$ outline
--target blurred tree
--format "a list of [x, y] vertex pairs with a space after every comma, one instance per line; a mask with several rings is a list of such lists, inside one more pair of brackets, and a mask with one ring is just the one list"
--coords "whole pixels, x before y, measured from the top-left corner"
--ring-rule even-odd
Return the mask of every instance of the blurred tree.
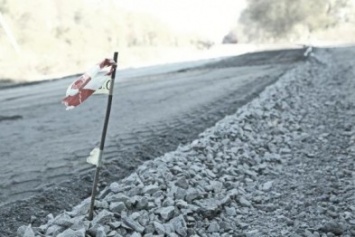
[[235, 31], [231, 31], [226, 35], [225, 35], [222, 41], [223, 44], [236, 44], [238, 43], [238, 39], [237, 34]]
[[[117, 49], [129, 51], [131, 55], [126, 54], [124, 58], [140, 59], [146, 57], [156, 57], [155, 52], [162, 51], [169, 47], [191, 46], [200, 47], [201, 43], [196, 40], [194, 36], [175, 32], [160, 19], [150, 14], [139, 11], [134, 11], [124, 8], [118, 4], [116, 0], [33, 0], [29, 1], [17, 0], [0, 0], [0, 11], [20, 46], [22, 55], [21, 60], [22, 70], [15, 70], [21, 76], [26, 76], [26, 72], [44, 74], [50, 74], [56, 72], [77, 72], [77, 69], [87, 66], [87, 62], [92, 62], [112, 51]], [[0, 46], [0, 68], [11, 68], [7, 62], [16, 60], [13, 48], [9, 47], [9, 38], [0, 25]], [[157, 51], [148, 51], [155, 47]], [[4, 74], [4, 69], [0, 73]]]
[[9, 11], [8, 8], [7, 0], [0, 0], [0, 12], [3, 14], [5, 14]]
[[303, 25], [311, 32], [321, 29], [325, 29], [336, 26], [339, 21], [337, 16], [343, 9], [347, 7], [350, 0], [248, 0], [248, 5], [245, 11], [241, 15], [240, 22], [246, 26], [246, 30], [245, 33], [249, 35], [249, 38], [256, 37], [282, 38], [289, 35], [297, 25]]

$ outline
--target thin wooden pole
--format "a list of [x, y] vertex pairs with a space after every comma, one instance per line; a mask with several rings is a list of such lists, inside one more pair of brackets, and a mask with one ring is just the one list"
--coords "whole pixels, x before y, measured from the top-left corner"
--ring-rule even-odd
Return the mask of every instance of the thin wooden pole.
[[[110, 87], [108, 99], [106, 112], [104, 124], [102, 132], [101, 140], [100, 145], [100, 151], [94, 179], [94, 181], [92, 189], [91, 201], [88, 220], [92, 220], [93, 218], [93, 212], [97, 190], [97, 187], [99, 178], [99, 174], [101, 166], [101, 160], [104, 148], [107, 131], [109, 120], [112, 102], [114, 83], [114, 81], [116, 73], [116, 68], [114, 68], [114, 69], [111, 76], [111, 85]], [[114, 59], [115, 63], [117, 63], [118, 53], [119, 52], [115, 52], [114, 55]]]

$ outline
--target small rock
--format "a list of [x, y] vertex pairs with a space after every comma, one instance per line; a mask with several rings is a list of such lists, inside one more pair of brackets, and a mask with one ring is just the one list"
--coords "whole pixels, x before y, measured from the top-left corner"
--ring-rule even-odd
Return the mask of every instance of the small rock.
[[150, 201], [149, 203], [148, 201], [148, 204], [147, 209], [152, 209], [156, 207], [155, 203]]
[[59, 215], [53, 220], [52, 224], [55, 225], [61, 226], [67, 228], [73, 225], [74, 224], [74, 220], [66, 213], [63, 213]]
[[142, 235], [140, 233], [136, 232], [135, 232], [129, 237], [142, 237]]
[[32, 223], [36, 221], [37, 219], [37, 217], [35, 216], [31, 216], [30, 221]]
[[222, 232], [228, 232], [232, 230], [233, 230], [234, 225], [229, 222], [225, 220], [221, 222], [220, 223], [220, 227]]
[[94, 218], [92, 222], [92, 225], [95, 226], [100, 224], [103, 225], [108, 223], [111, 222], [112, 216], [113, 218], [113, 213], [108, 211], [105, 209], [101, 211], [94, 217]]
[[175, 184], [177, 186], [184, 189], [188, 189], [189, 185], [185, 177], [182, 177], [178, 179]]
[[127, 195], [131, 197], [137, 195], [141, 195], [142, 193], [142, 187], [137, 186], [137, 187], [130, 188], [127, 192]]
[[118, 235], [117, 231], [110, 231], [107, 235], [107, 237], [117, 237], [119, 234]]
[[134, 206], [136, 202], [136, 200], [134, 197], [130, 199], [125, 202], [126, 207], [128, 208], [126, 209], [132, 209]]
[[165, 229], [165, 231], [168, 235], [168, 233], [173, 233], [174, 232], [174, 228], [172, 224], [170, 223], [167, 223], [163, 224], [163, 225]]
[[27, 228], [27, 226], [20, 226], [17, 230], [17, 236], [21, 236], [22, 237], [24, 234]]
[[83, 220], [84, 216], [80, 217], [75, 217], [73, 223], [73, 225], [69, 227], [72, 228], [70, 229], [77, 231], [75, 230], [80, 230], [84, 228], [84, 230], [86, 226], [87, 227], [85, 224], [85, 222]]
[[214, 178], [217, 176], [209, 169], [206, 169], [205, 172], [209, 177]]
[[123, 217], [122, 220], [122, 222], [130, 228], [137, 232], [142, 233], [143, 233], [143, 232], [145, 228], [139, 224], [139, 223], [135, 221], [130, 217]]
[[[206, 200], [202, 200], [196, 203], [199, 206], [196, 211], [198, 211], [196, 212], [204, 217], [202, 218], [212, 218], [216, 216], [220, 211], [221, 207], [219, 206], [220, 204], [217, 200], [213, 199], [204, 199]], [[190, 208], [193, 212], [193, 205], [189, 205], [189, 210]]]
[[247, 170], [244, 170], [244, 173], [250, 176], [251, 178], [256, 179], [257, 177], [257, 173], [253, 171], [249, 170], [245, 169]]
[[184, 218], [181, 214], [180, 216], [174, 218], [168, 223], [172, 225], [172, 229], [181, 236], [186, 237], [187, 235], [187, 226]]
[[109, 187], [106, 186], [105, 189], [100, 192], [97, 197], [99, 200], [103, 200], [111, 191]]
[[106, 237], [107, 236], [105, 230], [103, 226], [101, 226], [97, 229], [95, 237]]
[[251, 230], [247, 232], [246, 231], [245, 236], [248, 237], [257, 237], [262, 236], [260, 232], [257, 230]]
[[120, 228], [116, 230], [118, 234], [118, 236], [116, 237], [121, 236], [126, 236], [127, 234], [127, 230], [124, 228]]
[[322, 232], [327, 233], [329, 232], [334, 234], [337, 235], [342, 235], [344, 231], [344, 229], [342, 225], [338, 223], [333, 220], [332, 221], [326, 222], [320, 229]]
[[126, 204], [127, 201], [131, 199], [128, 196], [121, 193], [117, 193], [119, 194], [116, 194], [106, 197], [106, 201], [111, 202], [122, 202]]
[[287, 229], [282, 229], [281, 232], [281, 236], [288, 236], [290, 231]]
[[238, 221], [236, 222], [237, 226], [240, 226], [238, 227], [244, 230], [248, 228], [249, 228], [249, 224], [241, 222], [242, 221]]
[[316, 230], [313, 234], [313, 237], [320, 237], [320, 235]]
[[165, 226], [158, 222], [154, 221], [153, 224], [155, 229], [158, 234], [164, 235], [166, 233]]
[[87, 229], [83, 228], [79, 230], [76, 230], [75, 233], [75, 237], [85, 237], [86, 231], [86, 230]]
[[104, 200], [102, 201], [95, 200], [95, 207], [98, 208], [104, 209], [108, 209], [109, 206], [107, 201]]
[[174, 204], [174, 200], [172, 198], [168, 197], [167, 197], [162, 204], [163, 207], [173, 206]]
[[114, 193], [118, 193], [120, 191], [120, 187], [118, 183], [116, 182], [114, 182], [110, 184], [110, 190]]
[[147, 185], [149, 186], [145, 186], [143, 189], [143, 193], [146, 194], [153, 194], [159, 190], [160, 190], [159, 186], [155, 185]]
[[237, 212], [236, 214], [236, 209], [233, 207], [227, 207], [225, 208], [227, 216], [236, 216]]
[[174, 233], [170, 233], [169, 232], [168, 237], [178, 237], [180, 236]]
[[147, 233], [143, 236], [146, 237], [154, 237], [157, 236], [152, 234], [152, 233]]
[[110, 208], [110, 211], [118, 213], [121, 213], [123, 210], [127, 209], [124, 203], [122, 202], [112, 202], [110, 205], [109, 210]]
[[339, 216], [337, 212], [329, 210], [327, 210], [327, 214], [333, 218], [337, 218]]
[[131, 219], [136, 220], [140, 217], [141, 213], [137, 212], [133, 212], [130, 216], [130, 218], [133, 218]]
[[188, 203], [183, 200], [179, 199], [181, 200], [177, 200], [175, 203], [176, 206], [181, 209], [182, 208], [187, 208], [188, 207]]
[[[46, 218], [48, 221], [49, 222], [53, 221], [54, 219], [54, 217], [52, 213], [51, 213], [47, 215]], [[90, 200], [88, 199], [87, 199], [82, 202], [88, 201]]]
[[190, 203], [194, 200], [200, 196], [200, 194], [198, 190], [193, 188], [189, 188], [187, 191], [186, 196], [186, 200], [189, 204]]
[[344, 219], [347, 220], [351, 219], [352, 217], [352, 216], [351, 212], [344, 212], [343, 215]]
[[35, 237], [35, 234], [32, 228], [31, 229], [31, 225], [27, 225], [29, 226], [23, 226], [19, 228], [18, 228], [17, 232], [18, 236], [25, 237]]
[[207, 230], [207, 233], [214, 233], [219, 232], [220, 228], [219, 224], [215, 221], [212, 221], [209, 226]]
[[[74, 207], [72, 211], [67, 213], [68, 214], [73, 217], [75, 216], [86, 215], [89, 209], [90, 205], [90, 199], [86, 199], [78, 205]], [[53, 216], [52, 217], [51, 215], [52, 219], [54, 219]]]
[[273, 181], [269, 181], [265, 183], [264, 183], [262, 187], [263, 192], [264, 191], [268, 191], [272, 188], [273, 184]]
[[117, 221], [116, 221], [109, 223], [109, 226], [113, 229], [117, 229], [121, 226], [121, 222]]
[[351, 236], [355, 236], [355, 228], [353, 226], [350, 230]]
[[247, 199], [242, 196], [242, 197], [239, 198], [239, 202], [242, 206], [247, 207], [251, 207], [252, 205]]
[[166, 221], [172, 218], [174, 214], [175, 207], [174, 206], [170, 206], [168, 207], [164, 207], [157, 210], [156, 213], [158, 213], [162, 218], [162, 219]]
[[59, 237], [76, 237], [76, 233], [75, 231], [71, 229], [68, 229], [58, 235], [56, 236]]
[[312, 234], [313, 233], [308, 230], [305, 230], [305, 237], [314, 237], [314, 235]]
[[148, 234], [153, 234], [155, 232], [155, 228], [153, 224], [150, 224], [145, 227], [145, 232], [143, 233]]
[[55, 236], [62, 232], [64, 229], [64, 227], [56, 225], [53, 225], [49, 227], [46, 231], [46, 236]]
[[147, 208], [148, 207], [148, 203], [149, 203], [147, 198], [146, 197], [142, 197], [140, 198], [139, 198], [136, 205], [137, 209], [142, 210]]
[[178, 187], [176, 190], [176, 192], [174, 194], [174, 198], [177, 199], [181, 199], [181, 200], [185, 199], [185, 198], [187, 195], [187, 191], [184, 189]]
[[264, 198], [263, 196], [254, 196], [253, 198], [253, 202], [258, 204], [262, 203], [262, 202]]
[[150, 219], [149, 217], [149, 213], [146, 211], [141, 211], [140, 214], [139, 219], [138, 217], [138, 222], [143, 226], [147, 226], [149, 223]]

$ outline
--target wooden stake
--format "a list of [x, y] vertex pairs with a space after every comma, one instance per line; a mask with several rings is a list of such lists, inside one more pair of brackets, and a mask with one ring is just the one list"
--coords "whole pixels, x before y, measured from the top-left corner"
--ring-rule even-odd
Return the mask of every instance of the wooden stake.
[[[98, 163], [96, 169], [93, 186], [92, 189], [91, 202], [88, 219], [91, 221], [93, 218], [93, 212], [97, 190], [97, 187], [99, 178], [99, 174], [101, 166], [101, 160], [104, 148], [106, 136], [109, 120], [112, 102], [113, 93], [114, 85], [114, 81], [116, 73], [116, 67], [115, 67], [112, 73], [111, 78], [111, 84], [108, 99], [106, 112], [104, 124], [102, 132], [101, 140], [100, 145], [100, 151]], [[118, 53], [119, 52], [115, 52], [114, 55], [114, 59], [115, 63], [117, 63]]]

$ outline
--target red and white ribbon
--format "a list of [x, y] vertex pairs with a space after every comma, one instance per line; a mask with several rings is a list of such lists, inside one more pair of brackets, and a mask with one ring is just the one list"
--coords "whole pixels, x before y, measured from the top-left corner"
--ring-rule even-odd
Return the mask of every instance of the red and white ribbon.
[[[113, 59], [104, 59], [104, 60], [89, 70], [72, 83], [68, 88], [66, 92], [66, 97], [62, 101], [65, 106], [67, 110], [72, 109], [79, 105], [84, 101], [104, 84], [110, 77], [116, 65]], [[102, 71], [104, 69], [111, 67], [108, 72]]]

